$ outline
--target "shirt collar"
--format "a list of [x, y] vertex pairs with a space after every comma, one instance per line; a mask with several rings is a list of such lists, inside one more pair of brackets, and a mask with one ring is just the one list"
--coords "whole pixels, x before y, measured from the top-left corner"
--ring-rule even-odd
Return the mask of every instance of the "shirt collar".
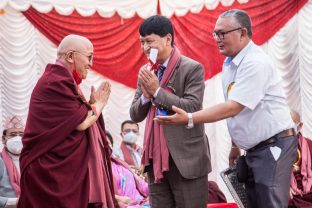
[[167, 67], [169, 60], [169, 58], [172, 56], [169, 56], [163, 64], [160, 65], [162, 65], [167, 68]]
[[224, 63], [227, 65], [231, 63], [233, 63], [237, 68], [241, 62], [248, 52], [249, 48], [254, 45], [253, 41], [251, 39], [250, 42], [235, 56], [233, 60], [231, 57], [228, 57], [226, 58]]

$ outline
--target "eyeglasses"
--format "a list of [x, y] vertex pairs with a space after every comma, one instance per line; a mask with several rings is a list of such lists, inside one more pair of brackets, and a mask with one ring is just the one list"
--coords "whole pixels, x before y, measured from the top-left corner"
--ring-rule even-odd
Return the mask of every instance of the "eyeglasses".
[[123, 132], [124, 134], [132, 132], [136, 134], [140, 133], [139, 132], [139, 130], [133, 129], [124, 129]]
[[232, 30], [221, 32], [223, 31], [220, 31], [216, 32], [216, 31], [212, 33], [212, 35], [215, 40], [219, 39], [222, 40], [224, 39], [224, 35], [225, 35], [234, 31], [236, 31], [242, 29], [242, 27], [237, 28]]
[[93, 62], [93, 53], [92, 53], [89, 55], [83, 53], [79, 51], [70, 51], [68, 52], [78, 53], [88, 58], [88, 59], [90, 63]]

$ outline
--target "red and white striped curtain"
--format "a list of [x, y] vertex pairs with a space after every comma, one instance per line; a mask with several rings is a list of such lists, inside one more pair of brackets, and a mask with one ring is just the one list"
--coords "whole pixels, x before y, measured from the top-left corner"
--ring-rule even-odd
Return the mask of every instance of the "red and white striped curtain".
[[[82, 16], [76, 11], [67, 16], [61, 15], [54, 10], [48, 13], [41, 13], [31, 7], [23, 13], [32, 24], [49, 39], [58, 46], [63, 37], [69, 34], [79, 34], [87, 37], [93, 42], [95, 51], [94, 64], [94, 70], [111, 79], [124, 84], [130, 87], [136, 88], [138, 70], [142, 64], [146, 63], [146, 58], [140, 48], [139, 36], [138, 29], [143, 20], [137, 15], [125, 19], [116, 14], [109, 18], [105, 18], [96, 13], [90, 16]], [[221, 71], [221, 66], [224, 58], [219, 53], [211, 34], [215, 23], [219, 15], [226, 10], [235, 8], [242, 9], [248, 12], [252, 19], [254, 32], [253, 39], [256, 44], [263, 44], [268, 40], [296, 14], [308, 0], [264, 0], [260, 1], [256, 0], [250, 0], [247, 4], [241, 4], [235, 1], [231, 6], [227, 7], [220, 4], [213, 10], [209, 10], [204, 8], [198, 13], [188, 13], [183, 16], [174, 15], [170, 18], [174, 26], [175, 32], [175, 44], [183, 54], [192, 58], [203, 64], [205, 68], [205, 78], [209, 79]]]

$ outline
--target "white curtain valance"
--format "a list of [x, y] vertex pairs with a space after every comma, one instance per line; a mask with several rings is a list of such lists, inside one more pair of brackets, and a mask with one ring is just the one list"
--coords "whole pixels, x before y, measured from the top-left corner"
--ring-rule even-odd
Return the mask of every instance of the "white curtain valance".
[[[89, 16], [97, 12], [103, 17], [112, 17], [116, 12], [123, 18], [131, 18], [137, 13], [140, 17], [144, 19], [150, 16], [157, 14], [157, 10], [158, 0], [119, 0], [114, 1], [110, 0], [77, 0], [73, 1], [65, 0], [0, 0], [0, 9], [2, 9], [9, 5], [14, 9], [18, 11], [26, 11], [30, 6], [42, 13], [47, 13], [54, 9], [61, 15], [70, 15], [75, 9], [81, 16]], [[185, 15], [188, 12], [197, 13], [201, 11], [203, 7], [205, 7], [210, 10], [215, 9], [220, 3], [224, 6], [231, 6], [236, 1], [241, 4], [246, 3], [250, 0], [159, 0], [161, 14], [165, 16], [170, 17], [174, 14], [181, 16]]]

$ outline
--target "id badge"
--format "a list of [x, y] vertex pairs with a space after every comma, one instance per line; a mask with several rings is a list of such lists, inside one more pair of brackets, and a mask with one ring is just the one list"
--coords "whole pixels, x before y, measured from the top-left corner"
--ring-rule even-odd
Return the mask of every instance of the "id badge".
[[162, 109], [157, 109], [156, 114], [158, 116], [167, 116], [167, 111]]

